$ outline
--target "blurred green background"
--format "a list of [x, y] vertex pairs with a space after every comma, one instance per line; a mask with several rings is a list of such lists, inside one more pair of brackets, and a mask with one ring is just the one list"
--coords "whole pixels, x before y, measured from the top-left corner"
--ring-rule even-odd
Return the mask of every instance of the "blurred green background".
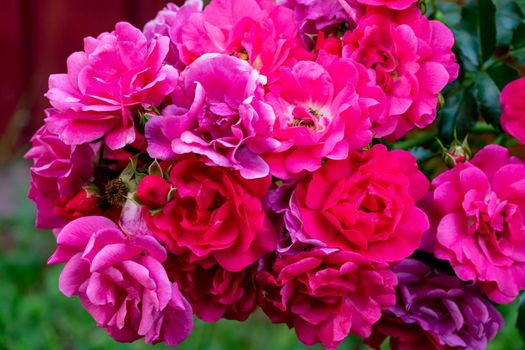
[[[49, 350], [58, 349], [129, 349], [133, 350], [151, 348], [139, 340], [132, 344], [117, 344], [104, 331], [97, 328], [94, 322], [81, 306], [77, 298], [67, 298], [58, 291], [57, 283], [61, 266], [46, 266], [46, 260], [54, 249], [54, 237], [51, 232], [34, 230], [34, 209], [32, 203], [25, 198], [28, 184], [28, 164], [20, 162], [4, 167], [0, 175], [0, 349], [16, 350], [43, 349]], [[256, 350], [321, 349], [321, 347], [306, 347], [300, 344], [293, 331], [288, 330], [285, 325], [272, 325], [261, 312], [256, 312], [247, 322], [223, 321], [213, 324], [209, 324], [197, 321], [192, 334], [178, 349], [191, 350]], [[523, 350], [525, 347], [515, 327], [517, 305], [511, 304], [500, 308], [506, 318], [506, 326], [496, 339], [489, 346], [489, 350]], [[340, 349], [355, 350], [368, 348], [359, 343], [358, 339], [351, 338], [341, 345]], [[162, 345], [156, 345], [155, 350], [168, 349]]]

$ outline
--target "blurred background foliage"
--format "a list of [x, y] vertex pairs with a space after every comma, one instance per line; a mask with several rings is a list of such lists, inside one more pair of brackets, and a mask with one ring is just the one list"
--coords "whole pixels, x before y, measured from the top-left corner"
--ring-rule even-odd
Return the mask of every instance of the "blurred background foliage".
[[[13, 99], [13, 112], [0, 116], [2, 141], [0, 145], [0, 222], [0, 350], [53, 349], [148, 349], [141, 341], [131, 344], [117, 344], [102, 330], [98, 329], [77, 298], [65, 298], [56, 287], [61, 266], [46, 266], [45, 262], [55, 247], [53, 233], [34, 230], [34, 207], [26, 198], [29, 164], [19, 157], [27, 149], [28, 137], [41, 122], [43, 103], [33, 101], [28, 96], [41, 100], [47, 74], [65, 70], [65, 55], [80, 48], [82, 36], [112, 29], [107, 25], [121, 19], [128, 20], [141, 27], [147, 18], [151, 17], [164, 1], [129, 0], [111, 2], [115, 12], [100, 21], [104, 27], [96, 27], [97, 21], [90, 22], [90, 34], [77, 29], [70, 41], [58, 39], [50, 42], [61, 46], [60, 50], [49, 47], [42, 55], [49, 55], [47, 62], [34, 61], [35, 66], [51, 70], [29, 74], [31, 59], [20, 67], [27, 81], [15, 84], [6, 80], [1, 82], [8, 88], [19, 86], [22, 92], [19, 96], [9, 97], [0, 88], [0, 97]], [[444, 105], [439, 114], [438, 122], [423, 130], [414, 131], [390, 147], [410, 150], [418, 159], [421, 167], [430, 177], [445, 167], [441, 157], [442, 147], [436, 136], [446, 148], [453, 142], [455, 137], [461, 141], [466, 135], [474, 151], [487, 143], [498, 143], [506, 146], [525, 159], [525, 151], [500, 130], [499, 92], [508, 82], [525, 74], [525, 0], [429, 0], [419, 3], [429, 17], [442, 21], [453, 30], [456, 41], [455, 50], [462, 67], [459, 79], [447, 87], [443, 94]], [[247, 322], [223, 321], [213, 324], [197, 321], [192, 335], [178, 349], [191, 350], [264, 350], [307, 349], [285, 325], [272, 325], [261, 312], [256, 312]], [[489, 345], [489, 350], [524, 350], [525, 343], [519, 334], [525, 335], [525, 295], [510, 305], [497, 306], [505, 317], [505, 327]], [[88, 11], [86, 2], [57, 0], [42, 2], [27, 0], [4, 0], [25, 17], [36, 8], [53, 5]], [[350, 350], [367, 349], [358, 339], [350, 338], [339, 348]], [[49, 38], [38, 31], [39, 21], [33, 23], [34, 27], [22, 32], [36, 40]], [[9, 27], [0, 33], [3, 45], [9, 36], [16, 41], [16, 33]], [[103, 10], [105, 1], [92, 0], [92, 8], [98, 7]], [[82, 16], [79, 16], [75, 28], [83, 28]], [[8, 5], [2, 16], [12, 18]], [[23, 49], [5, 59], [17, 58], [16, 53], [32, 51]], [[56, 33], [64, 34], [63, 27], [55, 26]], [[48, 30], [47, 22], [41, 22], [43, 30]], [[49, 52], [60, 52], [62, 56], [55, 57]], [[164, 345], [157, 345], [154, 349], [165, 349]], [[53, 17], [55, 22], [62, 23], [60, 18]]]

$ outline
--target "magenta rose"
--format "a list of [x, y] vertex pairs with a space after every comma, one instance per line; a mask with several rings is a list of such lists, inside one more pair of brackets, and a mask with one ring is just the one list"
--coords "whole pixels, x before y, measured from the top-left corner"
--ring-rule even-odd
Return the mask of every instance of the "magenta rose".
[[277, 232], [262, 210], [261, 199], [268, 189], [271, 181], [270, 177], [254, 180], [246, 180], [237, 173], [224, 168], [206, 166], [199, 158], [188, 158], [175, 162], [170, 172], [170, 181], [173, 188], [173, 197], [160, 212], [147, 216], [149, 226], [156, 237], [167, 244], [172, 253], [177, 255], [184, 254], [189, 250], [197, 260], [213, 257], [221, 267], [229, 271], [236, 272], [240, 271], [274, 249], [277, 243]]
[[409, 7], [418, 1], [416, 0], [345, 0], [351, 2], [356, 1], [361, 4], [371, 6], [377, 6], [384, 7], [395, 10], [403, 10]]
[[525, 78], [521, 78], [511, 82], [503, 88], [500, 98], [502, 109], [501, 120], [501, 124], [504, 130], [512, 136], [518, 139], [521, 144], [525, 144]]
[[353, 0], [277, 0], [276, 4], [288, 7], [294, 11], [294, 18], [299, 28], [299, 32], [303, 42], [307, 47], [312, 48], [317, 35], [336, 36], [346, 25], [351, 30], [355, 28], [357, 20], [362, 14], [364, 6], [357, 3]]
[[165, 108], [161, 116], [153, 116], [146, 125], [145, 131], [148, 142], [148, 153], [154, 158], [165, 160], [175, 159], [179, 155], [189, 153], [199, 154], [208, 158], [206, 163], [238, 170], [244, 178], [255, 178], [268, 176], [269, 167], [259, 154], [275, 149], [278, 142], [270, 138], [275, 119], [275, 115], [271, 107], [263, 101], [265, 78], [257, 73], [247, 62], [231, 56], [215, 54], [206, 54], [195, 61], [182, 73], [180, 85], [173, 96], [174, 104]]
[[434, 179], [432, 183], [432, 201], [429, 207], [436, 222], [428, 233], [430, 242], [434, 241], [434, 253], [437, 258], [449, 260], [460, 280], [475, 282], [488, 297], [497, 303], [507, 303], [512, 301], [525, 286], [525, 226], [524, 222], [525, 204], [525, 163], [519, 159], [510, 156], [506, 148], [495, 145], [488, 145], [476, 154], [470, 162], [461, 163]]
[[37, 131], [32, 139], [32, 147], [24, 156], [33, 160], [33, 165], [31, 169], [31, 183], [28, 196], [35, 204], [37, 209], [36, 228], [59, 228], [68, 222], [68, 217], [63, 210], [65, 200], [73, 196], [82, 189], [83, 181], [87, 181], [93, 178], [94, 166], [98, 156], [100, 144], [88, 144], [72, 146], [64, 144], [57, 135], [53, 134], [44, 126]]
[[170, 43], [170, 50], [166, 57], [166, 62], [174, 66], [179, 69], [183, 69], [184, 65], [180, 60], [179, 54], [176, 42], [181, 42], [177, 38], [186, 22], [191, 14], [202, 11], [203, 5], [202, 0], [188, 0], [180, 7], [172, 3], [168, 3], [165, 8], [158, 12], [157, 16], [146, 24], [144, 28], [144, 34], [148, 41], [150, 41], [162, 36], [166, 36], [171, 38]]
[[190, 254], [169, 257], [165, 266], [171, 279], [177, 282], [179, 287], [191, 304], [194, 314], [204, 321], [209, 322], [215, 322], [222, 318], [241, 321], [245, 321], [256, 308], [256, 295], [255, 276], [257, 272], [257, 262], [237, 272], [229, 271], [223, 268], [212, 258], [197, 260]]
[[170, 345], [176, 345], [184, 340], [189, 334], [193, 324], [191, 307], [180, 293], [176, 283], [171, 283], [162, 264], [167, 258], [166, 250], [151, 236], [144, 235], [126, 236], [115, 223], [105, 217], [89, 216], [72, 221], [61, 230], [57, 238], [58, 248], [48, 261], [49, 264], [66, 263], [59, 280], [59, 288], [68, 297], [79, 295], [82, 304], [96, 321], [99, 327], [103, 328], [117, 341], [130, 342], [145, 336], [146, 343], [164, 342]]
[[392, 350], [430, 349], [441, 350], [485, 350], [489, 341], [494, 338], [503, 325], [503, 319], [494, 306], [479, 291], [475, 286], [463, 284], [456, 276], [448, 275], [432, 268], [423, 262], [413, 259], [406, 259], [393, 268], [398, 280], [396, 304], [384, 310], [381, 320], [375, 324], [371, 337], [366, 340], [366, 344], [377, 350], [382, 348], [381, 344], [388, 338]]
[[256, 69], [273, 81], [281, 66], [292, 64], [299, 59], [311, 57], [309, 53], [302, 47], [297, 35], [298, 28], [294, 21], [293, 11], [282, 6], [276, 6], [272, 1], [264, 0], [214, 0], [202, 11], [195, 11], [185, 18], [184, 26], [173, 27], [170, 31], [171, 40], [175, 42], [178, 48], [181, 61], [187, 65], [206, 53], [217, 53], [236, 56], [245, 60]]
[[373, 263], [361, 255], [348, 252], [319, 248], [313, 250], [302, 252], [294, 256], [284, 256], [277, 258], [270, 272], [264, 271], [258, 275], [257, 280], [262, 290], [259, 302], [264, 311], [274, 323], [285, 323], [294, 328], [299, 339], [306, 345], [322, 343], [326, 349], [333, 350], [351, 333], [364, 338], [371, 334], [373, 324], [380, 319], [382, 310], [395, 303], [395, 293], [396, 277], [386, 264]]
[[270, 167], [272, 175], [285, 179], [295, 177], [307, 171], [311, 172], [319, 168], [324, 158], [333, 159], [346, 159], [349, 151], [359, 150], [368, 144], [372, 138], [370, 118], [382, 114], [385, 97], [363, 66], [348, 59], [343, 59], [322, 52], [317, 62], [302, 61], [290, 68], [281, 69], [281, 78], [270, 87], [270, 91], [266, 98], [276, 112], [277, 118], [272, 137], [280, 142], [280, 146], [264, 156]]
[[344, 43], [343, 56], [351, 58], [374, 71], [377, 77], [377, 83], [384, 91], [387, 96], [388, 112], [377, 119], [372, 119], [373, 130], [376, 137], [386, 137], [390, 139], [398, 139], [414, 127], [423, 128], [435, 120], [439, 93], [447, 83], [457, 78], [459, 68], [452, 50], [454, 39], [451, 31], [443, 24], [438, 21], [430, 20], [423, 16], [418, 8], [414, 7], [401, 11], [394, 11], [379, 7], [369, 8], [366, 14], [360, 19], [356, 29], [346, 34], [343, 39]]
[[67, 60], [68, 74], [52, 74], [49, 79], [49, 90], [46, 95], [52, 106], [57, 110], [46, 119], [49, 130], [59, 135], [66, 144], [80, 144], [93, 141], [104, 137], [106, 145], [112, 149], [119, 149], [134, 142], [136, 135], [133, 116], [140, 109], [147, 109], [158, 106], [173, 90], [178, 74], [174, 67], [162, 64], [169, 50], [169, 37], [154, 38], [148, 45], [145, 37], [140, 30], [125, 22], [119, 22], [112, 33], [104, 33], [95, 38], [87, 37], [84, 42], [84, 51], [73, 53]]
[[424, 196], [428, 188], [428, 181], [418, 168], [415, 157], [405, 151], [388, 151], [384, 145], [377, 145], [362, 153], [350, 152], [348, 160], [336, 161], [327, 161], [322, 168], [300, 181], [291, 198], [289, 208], [285, 215], [287, 227], [292, 240], [324, 247], [335, 248], [356, 252], [376, 261], [399, 261], [410, 255], [419, 246], [423, 234], [428, 228], [428, 220], [426, 214], [414, 204]]

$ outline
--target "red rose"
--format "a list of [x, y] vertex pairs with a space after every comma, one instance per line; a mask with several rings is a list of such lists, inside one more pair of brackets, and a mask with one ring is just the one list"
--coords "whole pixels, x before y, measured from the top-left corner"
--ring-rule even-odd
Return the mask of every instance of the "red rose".
[[248, 180], [241, 177], [238, 172], [215, 166], [208, 166], [196, 157], [176, 161], [170, 173], [170, 182], [174, 188], [173, 197], [164, 207], [162, 211], [155, 215], [147, 214], [147, 221], [154, 235], [166, 243], [171, 251], [176, 254], [186, 253], [188, 249], [198, 259], [213, 257], [221, 267], [229, 271], [238, 272], [277, 247], [277, 232], [262, 210], [261, 198], [267, 191], [271, 182], [271, 176], [260, 179]]
[[189, 255], [171, 256], [165, 265], [171, 280], [175, 281], [191, 305], [194, 313], [201, 319], [207, 322], [215, 322], [222, 318], [241, 321], [246, 320], [256, 307], [256, 298], [255, 277], [257, 270], [257, 263], [251, 265], [238, 272], [228, 271], [218, 265], [216, 261], [211, 258], [199, 261], [192, 261]]

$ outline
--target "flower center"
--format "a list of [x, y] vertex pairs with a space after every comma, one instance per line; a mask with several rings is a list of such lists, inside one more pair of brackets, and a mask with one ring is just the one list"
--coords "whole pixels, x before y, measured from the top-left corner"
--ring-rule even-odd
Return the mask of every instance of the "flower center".
[[249, 56], [247, 52], [244, 48], [241, 47], [240, 50], [236, 51], [232, 53], [231, 52], [231, 56], [233, 56], [245, 61], [249, 61]]
[[475, 234], [483, 238], [500, 240], [505, 228], [505, 218], [509, 207], [508, 202], [499, 200], [493, 192], [485, 201], [477, 201], [471, 204], [471, 209], [466, 211], [467, 217], [467, 226], [469, 234]]
[[321, 131], [324, 129], [324, 125], [320, 122], [324, 114], [318, 110], [314, 108], [310, 107], [306, 110], [304, 107], [298, 106], [292, 111], [293, 118], [289, 125], [289, 126], [294, 127], [305, 127], [312, 130], [317, 131]]
[[105, 187], [104, 199], [111, 205], [121, 205], [125, 202], [128, 191], [126, 184], [122, 180], [117, 178], [108, 182]]
[[239, 118], [238, 110], [224, 102], [209, 102], [202, 114], [198, 117], [199, 129], [203, 135], [203, 138], [209, 141], [219, 138], [229, 136], [231, 133], [231, 126], [237, 122]]

